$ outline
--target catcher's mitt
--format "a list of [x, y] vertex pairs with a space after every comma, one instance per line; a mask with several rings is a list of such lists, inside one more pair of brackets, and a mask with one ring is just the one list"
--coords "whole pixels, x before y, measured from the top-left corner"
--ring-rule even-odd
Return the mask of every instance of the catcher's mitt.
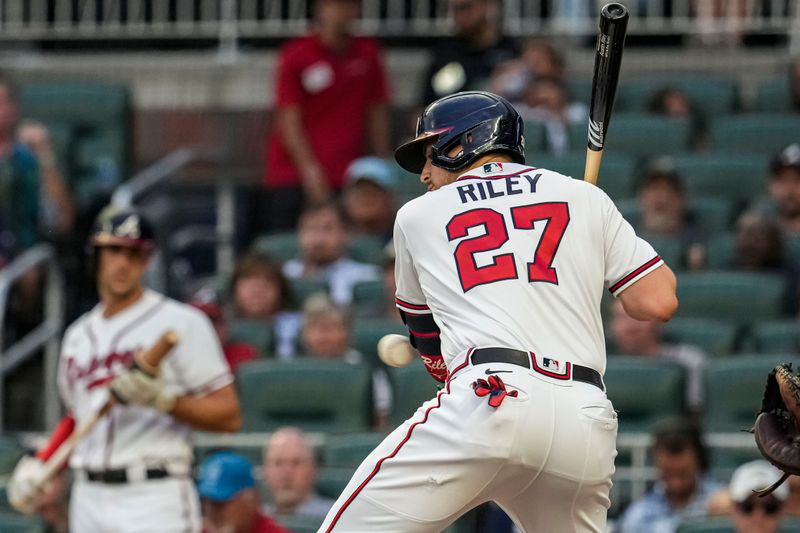
[[800, 377], [792, 372], [791, 364], [779, 364], [768, 376], [761, 408], [757, 415], [753, 431], [759, 451], [768, 461], [785, 473], [774, 485], [754, 492], [762, 496], [771, 493], [791, 475], [800, 475]]

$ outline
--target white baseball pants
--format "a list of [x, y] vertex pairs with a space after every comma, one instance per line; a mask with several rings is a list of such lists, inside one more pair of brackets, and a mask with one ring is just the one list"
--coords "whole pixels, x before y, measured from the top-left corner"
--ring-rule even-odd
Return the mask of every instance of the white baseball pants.
[[202, 527], [201, 522], [199, 502], [195, 487], [190, 478], [170, 478], [142, 481], [120, 484], [109, 484], [77, 480], [73, 483], [70, 504], [70, 531], [78, 533], [199, 533]]
[[[318, 532], [365, 533], [417, 533], [441, 531], [466, 512], [485, 501], [495, 500], [508, 514], [523, 533], [605, 532], [616, 450], [617, 416], [601, 388], [586, 383], [556, 380], [516, 365], [505, 363], [486, 363], [473, 366], [469, 364], [454, 373], [446, 387], [434, 398], [424, 403], [409, 420], [396, 429], [364, 460], [326, 518]], [[518, 390], [518, 397], [506, 397], [498, 408], [489, 407], [486, 397], [477, 397], [471, 385], [478, 378], [487, 379], [486, 370], [498, 371], [508, 390]]]

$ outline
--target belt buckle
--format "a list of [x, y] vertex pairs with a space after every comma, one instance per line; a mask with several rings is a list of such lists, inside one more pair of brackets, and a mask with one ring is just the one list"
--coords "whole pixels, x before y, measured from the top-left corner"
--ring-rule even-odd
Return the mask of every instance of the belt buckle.
[[556, 379], [565, 381], [572, 379], [572, 366], [571, 362], [538, 355], [530, 351], [534, 371], [543, 375]]

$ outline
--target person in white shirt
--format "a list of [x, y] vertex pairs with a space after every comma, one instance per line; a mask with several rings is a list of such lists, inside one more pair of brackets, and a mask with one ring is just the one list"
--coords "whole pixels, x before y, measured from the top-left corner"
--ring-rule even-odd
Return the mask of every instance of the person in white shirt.
[[283, 267], [283, 274], [290, 279], [306, 279], [323, 280], [328, 284], [331, 297], [336, 304], [346, 305], [352, 301], [353, 286], [362, 281], [378, 280], [380, 273], [377, 266], [358, 262], [346, 256], [348, 239], [343, 215], [335, 204], [329, 203], [306, 208], [300, 216], [298, 232], [300, 251], [299, 257], [287, 261]]

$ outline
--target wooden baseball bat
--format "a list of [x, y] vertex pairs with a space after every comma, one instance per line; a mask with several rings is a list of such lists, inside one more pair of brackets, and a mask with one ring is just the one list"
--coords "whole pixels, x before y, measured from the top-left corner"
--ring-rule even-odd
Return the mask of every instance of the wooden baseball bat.
[[[115, 402], [112, 396], [101, 409], [91, 418], [78, 427], [73, 432], [46, 461], [44, 465], [45, 481], [52, 479], [62, 468], [77, 445], [111, 409]], [[155, 374], [161, 362], [177, 343], [179, 339], [177, 334], [171, 330], [164, 333], [151, 348], [139, 354], [136, 359], [139, 366], [146, 372]]]
[[588, 126], [588, 141], [584, 180], [596, 185], [602, 158], [604, 142], [607, 133], [618, 81], [629, 14], [627, 9], [621, 3], [610, 3], [602, 7], [595, 58]]

